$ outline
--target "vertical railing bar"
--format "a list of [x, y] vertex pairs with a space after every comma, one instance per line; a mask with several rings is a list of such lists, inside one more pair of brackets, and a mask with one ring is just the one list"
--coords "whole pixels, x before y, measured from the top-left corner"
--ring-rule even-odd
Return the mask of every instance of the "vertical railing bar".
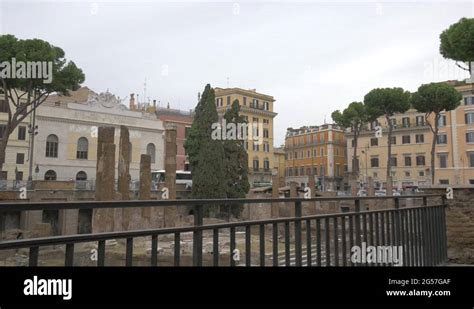
[[321, 266], [322, 265], [321, 250], [321, 226], [320, 219], [316, 219], [316, 236], [317, 262], [317, 266]]
[[265, 265], [265, 226], [264, 224], [260, 224], [259, 229], [259, 235], [260, 253], [260, 267], [264, 267]]
[[287, 220], [284, 224], [285, 234], [285, 265], [287, 266], [291, 266], [290, 261], [290, 228], [289, 223]]
[[181, 249], [180, 244], [181, 240], [180, 239], [180, 234], [181, 233], [177, 232], [175, 233], [174, 234], [174, 266], [180, 266], [180, 253]]
[[133, 254], [133, 237], [128, 237], [126, 240], [126, 266], [132, 266]]
[[407, 260], [406, 240], [406, 232], [405, 228], [406, 224], [406, 214], [405, 210], [401, 209], [399, 210], [400, 216], [400, 227], [401, 241], [401, 245], [403, 250], [402, 254], [403, 258], [403, 265], [406, 266]]
[[219, 255], [220, 257], [219, 248], [219, 230], [218, 228], [214, 228], [213, 231], [213, 266], [219, 266]]
[[295, 265], [299, 267], [302, 265], [302, 235], [301, 227], [302, 223], [300, 217], [301, 219], [302, 213], [302, 205], [301, 201], [296, 201], [295, 204], [295, 218], [296, 218], [294, 223], [295, 233]]
[[33, 246], [29, 248], [29, 266], [32, 267], [38, 266], [39, 248], [38, 246]]
[[[193, 266], [202, 266], [202, 230], [200, 229], [195, 229], [193, 232]], [[202, 226], [203, 222], [203, 205], [195, 205], [194, 208], [194, 226]]]
[[[349, 221], [349, 244], [350, 248], [349, 252], [354, 245], [354, 221], [356, 216], [352, 215], [351, 215], [348, 217]], [[350, 262], [353, 267], [354, 265], [354, 263], [351, 258], [350, 261], [352, 262]]]
[[306, 221], [306, 252], [307, 266], [310, 267], [312, 266], [312, 249], [311, 230], [311, 222], [308, 218]]
[[[373, 215], [375, 219], [374, 221], [375, 225], [375, 244], [377, 247], [381, 245], [380, 242], [380, 234], [379, 230], [380, 226], [379, 222], [379, 213], [374, 213]], [[377, 266], [381, 266], [381, 264], [380, 259], [377, 259]]]
[[273, 266], [276, 267], [279, 265], [278, 256], [278, 241], [279, 243], [278, 236], [278, 225], [277, 223], [273, 223], [272, 226], [272, 233], [273, 238], [272, 242], [273, 256]]
[[230, 264], [231, 266], [235, 266], [236, 265], [236, 261], [234, 259], [234, 252], [236, 248], [236, 241], [235, 236], [236, 238], [235, 231], [235, 227], [231, 227], [230, 230]]
[[338, 217], [334, 217], [333, 220], [333, 229], [334, 233], [333, 237], [334, 243], [334, 256], [335, 266], [339, 266], [339, 248], [338, 241], [339, 243], [338, 236]]
[[97, 254], [98, 254], [97, 266], [101, 267], [104, 266], [105, 266], [105, 253], [106, 245], [105, 247], [106, 241], [104, 240], [99, 240], [98, 243], [98, 250]]
[[[363, 234], [363, 241], [367, 246], [367, 217], [366, 213], [364, 213], [362, 214]], [[366, 263], [363, 264], [366, 266], [370, 266], [370, 264]]]
[[342, 217], [341, 218], [341, 227], [342, 245], [342, 265], [345, 266], [347, 265], [347, 254], [346, 249], [347, 251], [346, 244], [346, 236], [347, 238], [346, 231], [346, 217], [344, 216]]
[[74, 243], [68, 243], [66, 244], [65, 257], [65, 266], [73, 266], [74, 256]]
[[447, 225], [446, 218], [446, 212], [447, 202], [446, 195], [442, 195], [442, 206], [443, 204], [441, 215], [442, 213], [442, 219], [443, 237], [443, 262], [447, 262], [448, 258], [447, 249], [448, 244], [447, 243], [447, 228], [446, 223]]
[[251, 266], [251, 227], [250, 225], [246, 225], [245, 228], [245, 263], [247, 267]]
[[331, 266], [330, 244], [330, 232], [329, 221], [329, 217], [326, 217], [325, 220], [325, 241], [326, 259], [326, 266]]
[[152, 235], [151, 244], [151, 266], [156, 267], [158, 263], [157, 263], [158, 245], [158, 236], [159, 235], [156, 234]]

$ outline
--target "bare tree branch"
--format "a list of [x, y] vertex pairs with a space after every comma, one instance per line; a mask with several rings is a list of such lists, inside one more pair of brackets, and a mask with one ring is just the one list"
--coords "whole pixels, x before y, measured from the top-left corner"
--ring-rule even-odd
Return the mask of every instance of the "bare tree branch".
[[458, 63], [456, 60], [455, 64], [460, 68], [464, 70], [469, 71], [469, 68], [464, 67], [459, 64]]

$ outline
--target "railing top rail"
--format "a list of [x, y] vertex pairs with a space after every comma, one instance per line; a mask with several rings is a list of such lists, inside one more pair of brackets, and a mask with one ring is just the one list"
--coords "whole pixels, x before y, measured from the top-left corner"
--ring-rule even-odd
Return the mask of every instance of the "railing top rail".
[[268, 219], [221, 223], [195, 226], [160, 228], [127, 231], [107, 232], [88, 234], [80, 234], [61, 236], [54, 236], [37, 238], [13, 240], [4, 241], [0, 241], [0, 250], [23, 248], [35, 246], [43, 246], [64, 244], [71, 243], [89, 242], [114, 239], [120, 239], [140, 237], [155, 235], [161, 235], [177, 233], [181, 233], [237, 227], [253, 226], [289, 222], [341, 217], [356, 216], [365, 214], [389, 212], [393, 211], [397, 212], [424, 207], [435, 207], [446, 206], [442, 204], [433, 205], [409, 207], [398, 209], [393, 208], [380, 210], [371, 210], [356, 212], [349, 212], [313, 215], [298, 217], [284, 217]]
[[424, 194], [422, 195], [384, 196], [365, 197], [349, 196], [338, 197], [294, 198], [267, 198], [245, 199], [188, 199], [166, 200], [138, 200], [116, 201], [89, 201], [45, 202], [16, 202], [0, 203], [0, 211], [16, 211], [39, 210], [77, 209], [112, 208], [145, 207], [189, 206], [216, 204], [245, 204], [268, 203], [298, 202], [303, 202], [318, 201], [322, 202], [327, 201], [366, 200], [372, 200], [405, 199], [409, 198], [413, 199], [432, 198], [436, 197], [440, 198], [445, 195], [433, 194]]

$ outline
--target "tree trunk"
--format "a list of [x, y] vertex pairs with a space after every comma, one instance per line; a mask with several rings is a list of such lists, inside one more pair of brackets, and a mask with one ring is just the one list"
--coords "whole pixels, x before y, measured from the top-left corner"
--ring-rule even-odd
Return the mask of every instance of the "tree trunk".
[[431, 175], [432, 185], [436, 184], [435, 183], [435, 153], [437, 138], [438, 133], [439, 129], [438, 127], [438, 123], [440, 116], [440, 115], [438, 112], [435, 116], [434, 131], [432, 128], [433, 133], [433, 137], [431, 151]]
[[389, 127], [388, 136], [388, 150], [387, 169], [387, 173], [386, 171], [387, 181], [391, 175], [391, 140], [393, 127], [389, 117], [390, 116], [386, 115], [386, 119], [388, 123], [388, 129]]
[[[9, 137], [8, 130], [6, 130], [5, 133], [5, 137], [2, 139], [0, 139], [0, 172], [3, 171], [3, 167], [5, 162], [6, 156], [6, 148], [8, 141]], [[1, 175], [0, 177], [1, 179]]]
[[354, 133], [353, 137], [354, 141], [354, 150], [352, 164], [352, 170], [354, 174], [354, 176], [358, 176], [359, 172], [359, 166], [357, 158], [357, 154], [358, 138], [358, 130], [356, 129], [354, 129]]

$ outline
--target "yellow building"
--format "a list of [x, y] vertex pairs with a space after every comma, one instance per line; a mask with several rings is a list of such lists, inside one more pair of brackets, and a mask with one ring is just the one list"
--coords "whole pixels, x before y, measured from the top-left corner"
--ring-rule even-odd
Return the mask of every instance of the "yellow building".
[[316, 183], [320, 183], [320, 189], [326, 191], [343, 190], [343, 179], [347, 164], [344, 131], [332, 123], [319, 126], [302, 127], [298, 129], [288, 128], [285, 140], [286, 166], [286, 182], [296, 182], [302, 186], [308, 185], [310, 175], [314, 175]]
[[248, 135], [248, 140], [244, 143], [248, 154], [249, 170], [249, 181], [251, 185], [261, 182], [270, 182], [274, 166], [273, 133], [273, 120], [277, 113], [273, 112], [275, 99], [267, 94], [258, 93], [255, 89], [247, 90], [239, 88], [215, 88], [215, 94], [217, 110], [221, 116], [225, 113], [226, 109], [231, 107], [233, 101], [238, 99], [240, 107], [240, 115], [246, 118], [251, 134]]
[[[30, 115], [28, 115], [15, 129], [10, 135], [6, 150], [6, 157], [0, 177], [3, 180], [7, 180], [8, 187], [12, 186], [15, 180], [22, 181], [27, 181], [29, 174], [29, 153], [30, 135], [28, 132], [28, 126], [30, 123]], [[6, 102], [4, 99], [0, 99], [0, 138], [3, 138], [6, 134], [6, 127], [8, 116]], [[12, 111], [16, 108], [10, 102]], [[5, 183], [1, 185], [5, 188]]]
[[[435, 158], [435, 185], [465, 185], [474, 184], [474, 99], [473, 84], [467, 84], [460, 82], [447, 82], [453, 85], [463, 96], [460, 106], [453, 111], [443, 112], [439, 124], [440, 128], [438, 133]], [[411, 109], [405, 113], [395, 115], [391, 118], [395, 125], [392, 141], [392, 168], [391, 172], [394, 187], [400, 187], [414, 185], [431, 185], [431, 146], [433, 134], [424, 119], [424, 114]], [[376, 139], [374, 130], [376, 123], [369, 124], [359, 136], [357, 156], [359, 164], [359, 182], [366, 183], [368, 177], [373, 177], [377, 185], [385, 186], [386, 182], [387, 152], [387, 124], [384, 117], [380, 117], [377, 122], [382, 128], [382, 137]], [[346, 132], [348, 156], [352, 158], [353, 150], [353, 144], [352, 133]], [[352, 170], [352, 160], [348, 160], [348, 169]], [[428, 120], [433, 121], [434, 115]]]

